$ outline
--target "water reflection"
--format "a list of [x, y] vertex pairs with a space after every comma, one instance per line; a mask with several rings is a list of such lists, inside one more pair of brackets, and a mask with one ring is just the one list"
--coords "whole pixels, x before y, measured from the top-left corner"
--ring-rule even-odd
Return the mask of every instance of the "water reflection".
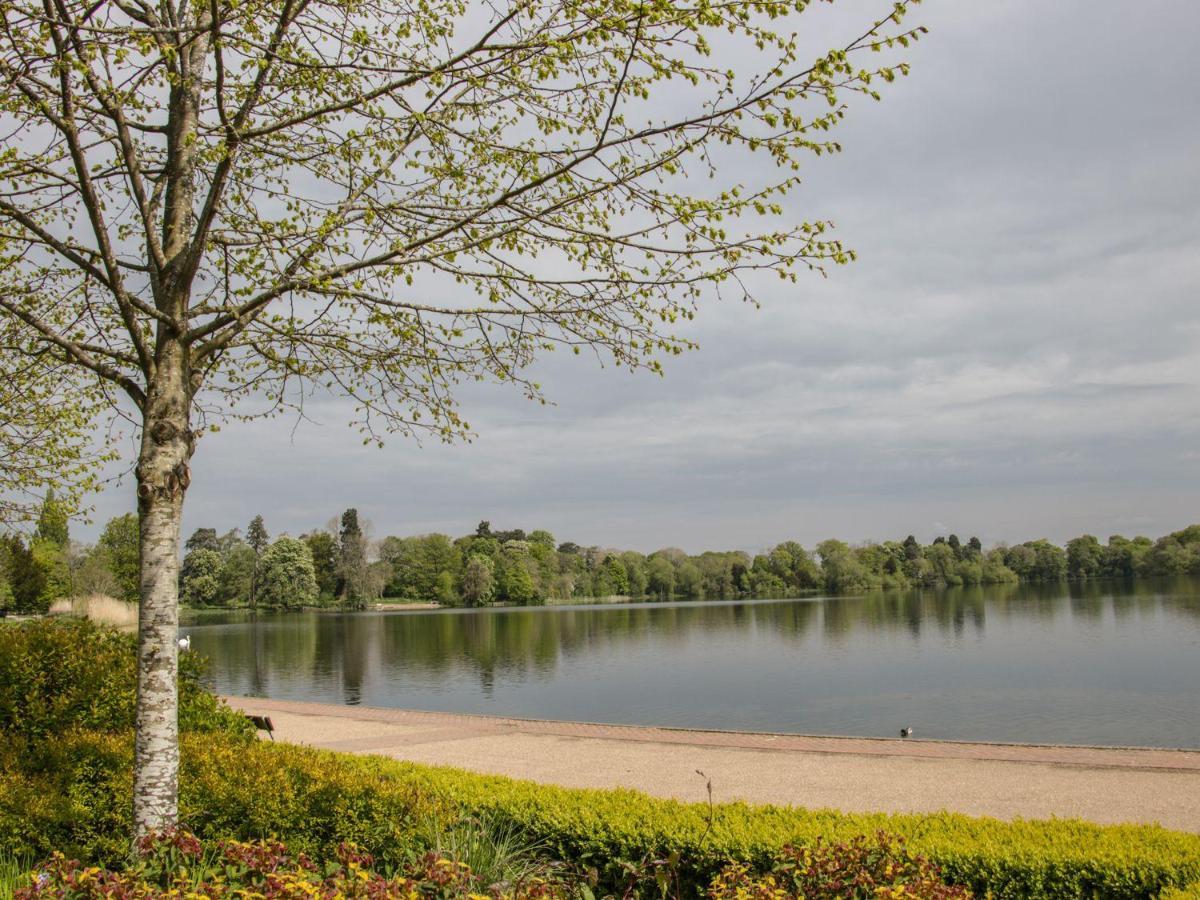
[[213, 683], [222, 692], [344, 703], [650, 724], [855, 734], [888, 734], [907, 721], [928, 738], [1199, 746], [1200, 581], [1180, 581], [975, 587], [948, 591], [877, 594], [853, 598], [380, 614], [206, 614], [189, 624], [196, 650], [211, 658]]

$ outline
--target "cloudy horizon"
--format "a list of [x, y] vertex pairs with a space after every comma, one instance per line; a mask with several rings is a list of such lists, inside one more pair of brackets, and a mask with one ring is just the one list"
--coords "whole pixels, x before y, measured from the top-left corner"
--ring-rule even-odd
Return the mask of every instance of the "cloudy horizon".
[[[913, 74], [887, 90], [883, 104], [859, 103], [838, 136], [846, 152], [808, 165], [803, 186], [787, 203], [789, 217], [836, 219], [839, 236], [860, 253], [859, 262], [821, 277], [761, 284], [762, 310], [727, 301], [704, 306], [688, 332], [701, 349], [668, 363], [665, 378], [612, 371], [558, 352], [537, 365], [552, 406], [528, 403], [512, 388], [473, 386], [460, 395], [477, 439], [459, 447], [394, 439], [383, 450], [362, 446], [339, 401], [315, 398], [306, 421], [235, 423], [201, 441], [185, 513], [185, 534], [197, 527], [240, 528], [261, 512], [272, 534], [311, 530], [353, 505], [377, 534], [469, 533], [482, 518], [499, 528], [547, 528], [561, 540], [650, 551], [660, 547], [757, 550], [791, 538], [810, 546], [827, 536], [852, 541], [979, 535], [984, 543], [1120, 533], [1156, 536], [1200, 520], [1200, 97], [1200, 60], [1189, 47], [1200, 13], [1182, 0], [1153, 0], [1135, 7], [1114, 2], [923, 3], [915, 15], [932, 33], [908, 54]], [[74, 529], [91, 541], [106, 518], [135, 508], [131, 478], [97, 497], [93, 524]], [[832, 29], [875, 12], [880, 4], [856, 0], [813, 20]]]

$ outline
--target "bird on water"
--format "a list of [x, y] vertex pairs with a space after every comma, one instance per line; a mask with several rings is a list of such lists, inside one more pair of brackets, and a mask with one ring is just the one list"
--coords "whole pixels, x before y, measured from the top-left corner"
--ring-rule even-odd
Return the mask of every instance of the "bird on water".
[[913, 731], [911, 727], [906, 726], [901, 728], [900, 735], [902, 738], [906, 738], [912, 735]]
[[185, 635], [177, 640], [179, 649], [183, 651], [190, 651], [191, 641], [190, 635]]

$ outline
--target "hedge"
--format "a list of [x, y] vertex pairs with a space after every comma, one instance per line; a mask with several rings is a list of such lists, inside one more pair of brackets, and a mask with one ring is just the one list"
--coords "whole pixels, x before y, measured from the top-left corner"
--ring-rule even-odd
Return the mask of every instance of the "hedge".
[[[180, 819], [203, 838], [248, 840], [275, 836], [286, 841], [293, 851], [321, 859], [333, 859], [339, 842], [352, 841], [370, 850], [385, 863], [396, 864], [408, 856], [415, 831], [431, 819], [452, 815], [449, 807], [421, 789], [411, 778], [387, 777], [386, 762], [325, 755], [304, 748], [245, 741], [218, 734], [184, 734], [181, 741]], [[89, 864], [116, 867], [127, 859], [132, 839], [132, 735], [71, 731], [50, 742], [13, 740], [0, 748], [0, 855], [47, 858], [54, 850]]]
[[1129, 898], [1156, 897], [1162, 890], [1200, 880], [1200, 836], [1147, 825], [1104, 826], [1070, 819], [1006, 822], [951, 813], [910, 815], [858, 814], [730, 803], [716, 806], [710, 819], [709, 806], [652, 798], [634, 791], [567, 789], [443, 769], [391, 762], [394, 775], [445, 800], [464, 812], [480, 812], [511, 822], [548, 844], [561, 858], [586, 860], [603, 870], [615, 862], [679, 852], [689, 884], [706, 884], [726, 860], [740, 860], [765, 868], [784, 845], [843, 840], [881, 830], [905, 838], [912, 851], [928, 857], [939, 866], [947, 882], [966, 885], [980, 896], [1023, 898], [1099, 897]]
[[[955, 814], [919, 815], [849, 814], [731, 803], [715, 806], [711, 820], [708, 806], [651, 798], [633, 791], [568, 789], [370, 757], [358, 757], [281, 744], [245, 743], [223, 734], [184, 736], [181, 809], [184, 822], [205, 839], [279, 837], [297, 850], [327, 859], [338, 840], [352, 839], [384, 861], [398, 861], [411, 849], [413, 832], [432, 817], [475, 814], [515, 825], [554, 856], [596, 868], [604, 885], [619, 883], [622, 862], [637, 862], [678, 852], [681, 882], [692, 889], [708, 884], [730, 859], [766, 868], [785, 845], [844, 840], [882, 830], [906, 838], [910, 849], [935, 861], [948, 882], [967, 885], [980, 896], [1035, 898], [1089, 897], [1152, 898], [1164, 890], [1200, 881], [1200, 837], [1152, 826], [1101, 826], [1074, 820], [1004, 822]], [[43, 744], [14, 742], [0, 752], [0, 852], [44, 855], [52, 848], [94, 863], [116, 864], [128, 850], [131, 740], [127, 735], [76, 732]]]
[[[136, 694], [136, 637], [80, 619], [52, 618], [0, 625], [0, 733], [31, 738], [53, 736], [75, 727], [99, 731], [128, 731], [134, 727]], [[210, 732], [219, 731], [251, 738], [254, 732], [242, 715], [230, 709], [202, 686], [206, 662], [194, 653], [179, 654], [179, 724], [182, 731]]]

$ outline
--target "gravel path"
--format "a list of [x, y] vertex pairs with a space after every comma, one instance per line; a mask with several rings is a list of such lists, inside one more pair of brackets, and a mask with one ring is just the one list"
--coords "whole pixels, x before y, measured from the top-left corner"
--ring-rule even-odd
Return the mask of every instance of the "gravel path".
[[1200, 832], [1200, 751], [1095, 748], [822, 737], [732, 732], [715, 732], [517, 719], [230, 697], [228, 703], [247, 712], [272, 718], [276, 739], [347, 752], [377, 754], [420, 763], [439, 764], [546, 783], [593, 788], [626, 787], [688, 801], [706, 800], [706, 777], [711, 779], [715, 799], [859, 811], [918, 812], [945, 810], [1004, 818], [1076, 817], [1098, 822], [1158, 822], [1173, 829]]

